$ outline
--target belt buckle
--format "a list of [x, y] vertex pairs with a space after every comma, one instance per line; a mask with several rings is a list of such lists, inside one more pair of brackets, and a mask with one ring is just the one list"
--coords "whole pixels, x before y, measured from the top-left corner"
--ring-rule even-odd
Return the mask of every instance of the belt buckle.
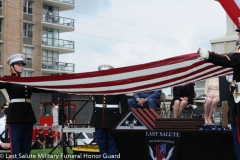
[[102, 107], [105, 108], [108, 106], [105, 104], [103, 104]]
[[240, 92], [236, 92], [234, 93], [236, 97], [236, 98], [240, 96]]
[[26, 98], [25, 101], [25, 102], [30, 103], [30, 99]]

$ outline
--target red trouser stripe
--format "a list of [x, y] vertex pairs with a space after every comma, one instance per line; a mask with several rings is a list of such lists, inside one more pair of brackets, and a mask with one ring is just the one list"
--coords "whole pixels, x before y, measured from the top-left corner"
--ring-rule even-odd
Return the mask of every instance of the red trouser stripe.
[[236, 117], [236, 126], [237, 132], [238, 142], [240, 145], [240, 133], [239, 128], [240, 130], [238, 122], [238, 117]]

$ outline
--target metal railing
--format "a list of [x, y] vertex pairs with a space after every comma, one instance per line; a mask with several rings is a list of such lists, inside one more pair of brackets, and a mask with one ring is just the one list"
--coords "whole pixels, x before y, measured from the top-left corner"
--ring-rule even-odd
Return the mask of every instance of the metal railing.
[[64, 3], [73, 4], [74, 6], [74, 0], [53, 0], [56, 1]]
[[74, 41], [72, 41], [60, 39], [53, 38], [43, 37], [42, 39], [42, 43], [43, 45], [54, 46], [64, 48], [74, 49]]
[[42, 61], [42, 69], [56, 70], [63, 71], [69, 71], [74, 72], [75, 70], [75, 64], [72, 63], [60, 62], [44, 61]]
[[52, 23], [63, 25], [68, 26], [74, 27], [74, 19], [72, 19], [64, 17], [56, 16], [47, 14], [43, 14], [42, 19], [42, 21]]

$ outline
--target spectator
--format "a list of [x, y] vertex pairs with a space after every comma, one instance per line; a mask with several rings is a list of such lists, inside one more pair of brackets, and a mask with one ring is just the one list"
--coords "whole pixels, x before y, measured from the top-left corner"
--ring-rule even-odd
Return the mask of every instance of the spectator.
[[55, 135], [52, 135], [52, 129], [50, 128], [49, 127], [48, 132], [46, 135], [46, 148], [53, 148], [53, 145], [54, 137], [58, 135], [57, 134], [56, 132]]
[[128, 99], [128, 103], [129, 109], [132, 108], [136, 108], [140, 107], [147, 108], [153, 108], [156, 112], [157, 107], [159, 107], [161, 102], [160, 101], [160, 96], [162, 91], [160, 90], [156, 91], [153, 91], [138, 93], [133, 94], [133, 98]]
[[43, 128], [40, 128], [40, 130], [36, 137], [37, 147], [39, 149], [43, 149], [44, 144], [43, 143], [44, 139], [43, 134]]
[[45, 20], [48, 21], [50, 20], [50, 15], [48, 11], [45, 17]]
[[206, 80], [205, 85], [205, 95], [207, 96], [205, 101], [204, 108], [204, 112], [205, 124], [213, 124], [212, 119], [213, 110], [216, 108], [220, 100], [219, 97], [219, 81], [218, 77], [214, 77], [216, 78], [211, 78]]
[[179, 118], [180, 115], [185, 108], [188, 104], [193, 104], [193, 98], [195, 97], [194, 84], [192, 83], [189, 84], [181, 85], [173, 87], [173, 100], [171, 102], [171, 106], [173, 106], [174, 119], [175, 118]]
[[0, 136], [1, 134], [0, 141], [0, 149], [5, 149], [3, 150], [10, 149], [10, 144], [9, 142], [10, 138], [9, 140], [8, 129], [6, 124], [6, 120], [8, 108], [9, 103], [7, 101], [5, 104], [1, 106], [2, 111], [4, 115], [4, 116], [0, 118]]

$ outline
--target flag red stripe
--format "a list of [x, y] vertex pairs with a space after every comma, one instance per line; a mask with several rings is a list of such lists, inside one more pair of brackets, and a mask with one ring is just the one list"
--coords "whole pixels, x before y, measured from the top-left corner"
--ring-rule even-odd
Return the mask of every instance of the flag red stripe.
[[179, 56], [145, 64], [119, 68], [108, 70], [92, 72], [74, 74], [70, 74], [58, 76], [50, 76], [13, 78], [9, 77], [5, 78], [0, 78], [1, 81], [22, 84], [31, 85], [35, 87], [50, 90], [52, 90], [70, 93], [89, 94], [111, 94], [128, 93], [145, 91], [161, 89], [178, 85], [202, 80], [215, 76], [223, 75], [232, 72], [232, 68], [227, 68], [216, 66], [210, 63], [206, 63], [205, 61], [200, 61], [196, 59], [199, 56], [195, 53]]
[[35, 82], [50, 81], [75, 79], [84, 78], [91, 78], [106, 75], [112, 75], [122, 73], [137, 71], [144, 69], [146, 69], [174, 64], [187, 61], [196, 59], [198, 57], [197, 53], [190, 53], [192, 54], [188, 54], [174, 57], [149, 63], [131, 66], [119, 68], [114, 68], [116, 69], [98, 71], [82, 73], [70, 74], [50, 76], [44, 76], [26, 77], [16, 78], [15, 76], [14, 78], [8, 77], [0, 77], [0, 80], [11, 82]]
[[[122, 89], [106, 91], [99, 91], [77, 92], [70, 92], [73, 93], [86, 93], [97, 94], [101, 93], [105, 94], [116, 93], [120, 93], [118, 92], [124, 93], [135, 92], [135, 90], [143, 89], [146, 90], [151, 87], [155, 87], [155, 89], [153, 90], [162, 89], [161, 85], [176, 81], [182, 78], [186, 78], [188, 76], [183, 76], [181, 77], [177, 77], [170, 80], [169, 80], [162, 82], [163, 81], [156, 83], [150, 84], [137, 87], [130, 88], [126, 89]], [[198, 76], [190, 79], [187, 81], [183, 81], [178, 83], [174, 83], [174, 85], [170, 85], [163, 88], [165, 88], [174, 86], [191, 82], [193, 82], [198, 78], [202, 77], [203, 75]], [[207, 77], [202, 79], [205, 79], [216, 76], [223, 74], [229, 73], [229, 71], [222, 71], [219, 73], [217, 73], [212, 75], [209, 73], [215, 73], [215, 71], [211, 71], [213, 72], [209, 72], [206, 74], [203, 76], [208, 76]]]
[[[133, 78], [115, 81], [112, 81], [97, 83], [82, 84], [76, 85], [72, 85], [54, 86], [38, 86], [36, 87], [53, 89], [74, 88], [93, 88], [111, 86], [122, 85], [126, 84], [133, 83], [150, 80], [163, 77], [170, 76], [175, 74], [179, 74], [179, 72], [184, 72], [193, 67], [197, 67], [195, 66], [189, 66], [182, 68], [178, 69], [174, 69], [170, 71], [167, 71], [155, 74], [144, 76], [137, 77]], [[167, 80], [163, 81], [160, 82], [162, 83], [158, 83], [159, 85], [171, 82], [172, 81], [174, 81], [180, 78], [183, 79], [198, 73], [209, 69], [213, 69], [213, 66], [207, 66], [198, 70], [185, 75]], [[204, 74], [194, 78], [193, 80], [192, 78], [193, 82], [195, 78], [199, 78], [199, 77], [219, 71], [220, 71], [224, 68], [220, 67], [222, 68], [216, 68], [213, 70]], [[196, 64], [202, 64], [202, 62], [200, 62]], [[153, 83], [153, 85], [156, 85], [156, 83]]]

